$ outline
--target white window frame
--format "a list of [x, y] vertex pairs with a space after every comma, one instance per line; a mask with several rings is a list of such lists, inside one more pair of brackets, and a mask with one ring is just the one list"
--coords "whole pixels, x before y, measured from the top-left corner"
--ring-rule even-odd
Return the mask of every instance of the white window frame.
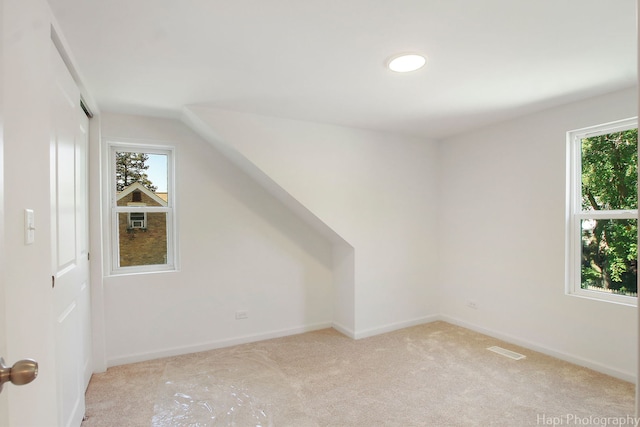
[[[108, 196], [108, 201], [110, 224], [107, 243], [111, 248], [104, 252], [109, 255], [110, 275], [119, 275], [177, 271], [178, 267], [176, 214], [175, 203], [176, 198], [175, 173], [175, 147], [142, 141], [119, 141], [106, 141], [106, 147], [108, 163], [106, 170], [108, 175], [106, 179], [109, 189], [105, 192]], [[160, 207], [154, 206], [117, 206], [116, 171], [116, 152], [124, 152], [128, 152], [167, 155], [167, 189], [168, 195], [167, 206]], [[145, 227], [147, 213], [166, 213], [167, 217], [166, 223], [167, 227], [167, 249], [166, 264], [131, 266], [120, 266], [118, 214], [127, 213], [127, 221], [130, 213], [140, 213], [145, 212]]]
[[637, 297], [581, 288], [581, 266], [582, 244], [581, 221], [585, 219], [638, 219], [638, 209], [630, 210], [583, 211], [581, 202], [582, 192], [581, 143], [582, 139], [637, 128], [638, 122], [636, 117], [575, 130], [567, 132], [567, 181], [566, 234], [566, 293], [569, 295], [633, 306], [637, 306]]

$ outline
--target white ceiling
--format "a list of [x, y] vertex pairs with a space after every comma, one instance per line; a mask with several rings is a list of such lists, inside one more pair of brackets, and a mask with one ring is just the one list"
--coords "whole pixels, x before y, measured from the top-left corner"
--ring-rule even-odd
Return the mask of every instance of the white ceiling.
[[[635, 0], [48, 0], [73, 53], [84, 82], [102, 110], [157, 115], [176, 115], [184, 105], [203, 104], [219, 108], [438, 138], [541, 109], [636, 85], [636, 57]], [[428, 55], [427, 67], [409, 74], [397, 74], [385, 69], [385, 62], [391, 55], [407, 51]]]

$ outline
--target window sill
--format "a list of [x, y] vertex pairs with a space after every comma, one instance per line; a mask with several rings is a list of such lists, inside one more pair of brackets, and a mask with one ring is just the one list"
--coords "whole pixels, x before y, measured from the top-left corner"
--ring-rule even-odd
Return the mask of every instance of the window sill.
[[116, 277], [121, 276], [140, 275], [157, 274], [170, 273], [174, 273], [179, 272], [178, 268], [174, 266], [163, 266], [154, 265], [150, 266], [146, 266], [126, 267], [122, 267], [118, 269], [115, 269], [107, 274], [106, 277]]
[[637, 307], [638, 303], [637, 297], [613, 294], [608, 293], [599, 291], [592, 291], [581, 289], [574, 291], [565, 293], [569, 296], [609, 303], [610, 303], [632, 307]]

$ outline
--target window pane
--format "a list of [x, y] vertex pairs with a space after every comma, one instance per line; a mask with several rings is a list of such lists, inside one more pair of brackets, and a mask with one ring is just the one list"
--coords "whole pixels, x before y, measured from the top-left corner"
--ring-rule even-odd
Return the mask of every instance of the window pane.
[[[167, 263], [167, 212], [146, 212], [146, 228], [131, 227], [131, 218], [129, 213], [121, 212], [118, 215], [119, 241], [119, 267], [150, 265], [159, 265]], [[130, 213], [135, 219], [138, 213]]]
[[582, 207], [583, 211], [630, 209], [637, 209], [637, 128], [629, 130], [581, 139], [582, 173]]
[[637, 296], [637, 219], [608, 219], [604, 220], [587, 219], [581, 221], [582, 248], [581, 267], [581, 289], [597, 290], [632, 296]]
[[[158, 154], [139, 152], [116, 151], [116, 174], [115, 176], [117, 193], [127, 192], [134, 184], [138, 183], [167, 203], [168, 197], [168, 156], [165, 154]], [[138, 202], [136, 199], [140, 197], [140, 193], [134, 191], [131, 202]]]

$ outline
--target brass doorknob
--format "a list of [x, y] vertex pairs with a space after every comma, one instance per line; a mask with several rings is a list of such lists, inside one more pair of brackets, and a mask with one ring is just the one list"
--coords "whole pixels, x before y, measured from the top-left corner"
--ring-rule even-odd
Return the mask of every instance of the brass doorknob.
[[18, 361], [11, 367], [5, 366], [4, 358], [0, 358], [0, 393], [5, 382], [10, 382], [16, 385], [22, 385], [30, 383], [37, 377], [38, 371], [38, 363], [31, 359], [26, 359]]

